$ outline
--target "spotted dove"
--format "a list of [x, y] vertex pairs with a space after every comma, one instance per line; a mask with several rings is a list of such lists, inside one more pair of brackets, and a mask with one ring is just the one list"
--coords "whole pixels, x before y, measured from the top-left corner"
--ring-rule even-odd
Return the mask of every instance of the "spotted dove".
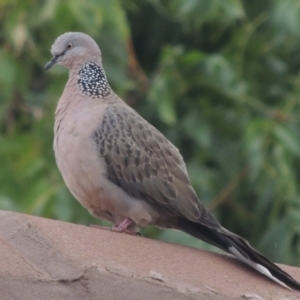
[[93, 216], [108, 220], [114, 224], [112, 230], [122, 232], [137, 232], [139, 228], [152, 225], [164, 228], [175, 228], [229, 252], [245, 263], [276, 282], [286, 287], [300, 288], [300, 284], [294, 279], [251, 246], [245, 239], [225, 229], [203, 205], [197, 196], [191, 184], [184, 161], [177, 148], [156, 129], [114, 93], [107, 80], [102, 64], [100, 49], [94, 40], [84, 33], [68, 32], [58, 37], [50, 49], [54, 57], [46, 64], [45, 69], [49, 69], [55, 64], [61, 64], [69, 69], [69, 78], [62, 95], [58, 103], [55, 116], [54, 147], [56, 162], [66, 184], [74, 196]]

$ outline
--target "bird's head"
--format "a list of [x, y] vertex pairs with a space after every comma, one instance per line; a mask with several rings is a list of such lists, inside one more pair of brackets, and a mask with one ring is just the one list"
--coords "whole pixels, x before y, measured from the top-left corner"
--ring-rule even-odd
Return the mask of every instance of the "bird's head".
[[101, 53], [99, 48], [96, 42], [89, 36], [83, 33], [77, 32], [69, 32], [63, 34], [57, 38], [51, 48], [51, 52], [53, 57], [45, 66], [46, 70], [51, 68], [55, 64], [59, 64], [71, 69], [77, 65], [82, 65], [89, 61], [91, 61], [101, 65]]

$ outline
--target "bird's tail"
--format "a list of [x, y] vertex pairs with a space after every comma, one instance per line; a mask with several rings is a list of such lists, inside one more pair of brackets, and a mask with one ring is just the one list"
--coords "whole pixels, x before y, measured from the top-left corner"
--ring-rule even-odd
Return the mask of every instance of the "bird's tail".
[[217, 247], [232, 254], [237, 258], [279, 284], [287, 288], [292, 287], [300, 290], [300, 284], [288, 274], [273, 263], [251, 246], [247, 240], [229, 231], [222, 227], [215, 229], [213, 229], [199, 223], [192, 222], [185, 219], [180, 219], [178, 223], [178, 229], [179, 229], [191, 235]]

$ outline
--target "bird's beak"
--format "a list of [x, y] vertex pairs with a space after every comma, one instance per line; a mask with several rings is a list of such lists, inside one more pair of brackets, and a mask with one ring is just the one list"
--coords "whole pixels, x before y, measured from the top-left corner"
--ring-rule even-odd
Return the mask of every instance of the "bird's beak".
[[57, 63], [60, 56], [61, 55], [54, 55], [52, 59], [45, 65], [44, 69], [46, 70], [50, 69], [53, 65]]

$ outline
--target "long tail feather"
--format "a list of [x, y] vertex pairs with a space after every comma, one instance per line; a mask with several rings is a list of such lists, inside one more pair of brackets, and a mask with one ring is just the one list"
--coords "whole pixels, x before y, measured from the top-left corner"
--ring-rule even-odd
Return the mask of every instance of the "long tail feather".
[[237, 258], [264, 275], [281, 285], [287, 288], [294, 287], [292, 288], [300, 289], [300, 283], [298, 282], [288, 274], [252, 247], [247, 240], [229, 231], [222, 227], [215, 229], [213, 229], [199, 223], [192, 222], [186, 219], [179, 219], [177, 228], [191, 235], [217, 247], [232, 254]]

